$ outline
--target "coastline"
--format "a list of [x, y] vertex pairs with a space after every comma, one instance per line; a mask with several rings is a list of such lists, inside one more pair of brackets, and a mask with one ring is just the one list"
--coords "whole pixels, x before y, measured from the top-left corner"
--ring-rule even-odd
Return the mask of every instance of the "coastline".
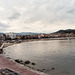
[[[6, 57], [2, 55], [1, 57], [7, 59], [12, 62], [15, 62], [16, 64], [26, 68], [28, 70], [32, 72], [33, 72], [37, 73], [35, 75], [39, 74], [40, 75], [46, 75], [46, 74], [42, 72], [37, 70], [38, 69], [33, 69], [23, 65], [14, 61], [15, 60], [9, 59]], [[63, 38], [49, 38], [45, 39], [34, 39], [24, 40], [20, 43], [26, 42], [37, 41], [42, 41], [45, 40], [43, 41], [50, 40], [69, 40], [66, 38], [67, 39]], [[8, 43], [4, 44], [4, 47], [2, 48], [5, 48], [9, 46], [11, 46], [15, 44], [21, 44], [19, 43]], [[73, 39], [75, 39], [74, 37]], [[31, 75], [30, 73], [29, 75]], [[71, 39], [72, 39], [72, 38], [71, 37]], [[1, 62], [1, 61], [0, 60], [0, 62]], [[16, 70], [15, 69], [15, 71], [16, 71]]]
[[[3, 61], [3, 66], [2, 64], [0, 65], [0, 69], [2, 69], [7, 68], [16, 72], [22, 75], [49, 75], [45, 73], [40, 71], [41, 70], [34, 69], [27, 66], [25, 66], [22, 64], [15, 62], [15, 60], [13, 60], [10, 58], [5, 57], [2, 52], [0, 55], [0, 60], [4, 61], [5, 61], [5, 64]], [[15, 44], [21, 44], [19, 43], [5, 43], [3, 47], [4, 48], [9, 47], [7, 46], [11, 46]], [[14, 64], [11, 63], [14, 63], [16, 67], [19, 66], [20, 68], [20, 69], [19, 71], [17, 67], [16, 70], [17, 68], [17, 72], [14, 68], [13, 70], [14, 65], [11, 69], [11, 67], [10, 66]], [[20, 43], [26, 42], [35, 41], [40, 41], [38, 40], [25, 40]], [[22, 68], [24, 70], [25, 68], [26, 72], [23, 74], [21, 74], [20, 71]], [[27, 71], [27, 74], [24, 74], [26, 73]], [[8, 64], [9, 63], [11, 64]], [[1, 63], [1, 61], [0, 62]]]
[[21, 75], [48, 75], [44, 73], [43, 72], [39, 72], [35, 70], [33, 70], [27, 67], [17, 63], [11, 59], [9, 59], [2, 55], [0, 55], [0, 69], [5, 69], [6, 68], [14, 71], [20, 74]]
[[21, 43], [26, 42], [38, 41], [42, 41], [53, 40], [69, 40], [74, 39], [75, 41], [75, 37], [60, 37], [62, 38], [58, 37], [60, 38], [48, 38], [36, 39], [29, 39], [21, 41], [20, 43], [9, 43], [4, 44], [3, 48], [16, 44], [20, 44]]
[[70, 40], [74, 39], [75, 41], [75, 37], [68, 37], [70, 38], [66, 37], [61, 37], [63, 38], [49, 38], [37, 39], [30, 39], [24, 40], [19, 43], [5, 43], [3, 47], [4, 48], [5, 48], [12, 45], [17, 44], [24, 43], [22, 42], [27, 42], [38, 41], [42, 41], [55, 40]]

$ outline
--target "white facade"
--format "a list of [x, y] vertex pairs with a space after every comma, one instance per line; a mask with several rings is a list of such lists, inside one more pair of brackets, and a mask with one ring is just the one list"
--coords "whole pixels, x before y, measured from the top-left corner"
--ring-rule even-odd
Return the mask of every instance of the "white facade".
[[5, 38], [2, 34], [0, 37], [0, 40], [5, 40]]
[[6, 33], [6, 37], [8, 38], [15, 39], [16, 38], [16, 34], [12, 33]]

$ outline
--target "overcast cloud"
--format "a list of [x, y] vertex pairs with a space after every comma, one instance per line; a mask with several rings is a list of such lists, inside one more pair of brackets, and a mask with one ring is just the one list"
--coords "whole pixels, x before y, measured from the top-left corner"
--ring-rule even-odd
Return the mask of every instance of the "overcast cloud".
[[75, 29], [75, 0], [0, 0], [0, 32], [52, 32], [62, 29]]

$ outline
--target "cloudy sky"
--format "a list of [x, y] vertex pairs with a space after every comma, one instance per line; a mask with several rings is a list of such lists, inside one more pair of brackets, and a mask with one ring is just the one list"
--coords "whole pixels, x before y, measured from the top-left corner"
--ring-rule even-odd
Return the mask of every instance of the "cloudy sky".
[[52, 32], [62, 29], [75, 29], [75, 0], [0, 0], [0, 32]]

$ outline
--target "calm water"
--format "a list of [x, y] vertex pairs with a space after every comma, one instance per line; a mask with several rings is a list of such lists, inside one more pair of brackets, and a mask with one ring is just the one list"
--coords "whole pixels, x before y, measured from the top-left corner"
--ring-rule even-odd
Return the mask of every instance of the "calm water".
[[[26, 60], [30, 60], [31, 62], [35, 62], [36, 64], [35, 66], [29, 65], [31, 66], [38, 69], [45, 69], [45, 71], [43, 72], [53, 75], [75, 75], [75, 40], [50, 40], [46, 41], [39, 41], [27, 42], [19, 44], [14, 45], [6, 48], [7, 49], [4, 49], [5, 54], [4, 55], [13, 59], [20, 59], [24, 61]], [[52, 67], [56, 68], [54, 69], [56, 70], [51, 70]]]

